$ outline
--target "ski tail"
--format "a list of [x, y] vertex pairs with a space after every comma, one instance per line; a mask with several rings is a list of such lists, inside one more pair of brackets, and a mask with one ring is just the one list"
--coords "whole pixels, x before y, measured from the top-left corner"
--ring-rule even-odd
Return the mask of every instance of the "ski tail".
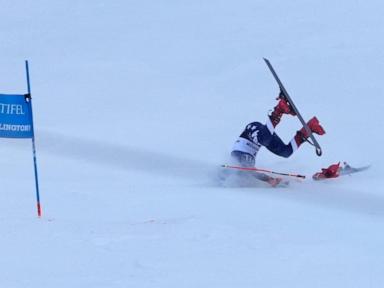
[[368, 165], [359, 167], [354, 167], [350, 166], [347, 162], [343, 162], [344, 165], [340, 171], [340, 175], [348, 175], [359, 172], [364, 171], [370, 168], [371, 166], [372, 165]]
[[318, 142], [314, 136], [312, 132], [301, 115], [284, 86], [278, 76], [273, 67], [268, 59], [264, 58], [263, 58], [266, 64], [274, 77], [274, 78], [278, 84], [281, 92], [280, 95], [283, 95], [284, 99], [289, 102], [290, 105], [296, 114], [298, 118], [307, 132], [311, 141], [306, 140], [312, 145], [315, 147], [317, 156], [321, 156], [322, 154], [322, 150]]

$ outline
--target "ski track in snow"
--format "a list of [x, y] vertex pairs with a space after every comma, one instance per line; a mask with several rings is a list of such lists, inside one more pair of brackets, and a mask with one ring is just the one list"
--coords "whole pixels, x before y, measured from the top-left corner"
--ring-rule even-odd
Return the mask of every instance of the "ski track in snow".
[[215, 172], [213, 167], [207, 163], [191, 159], [174, 156], [163, 152], [156, 152], [137, 147], [132, 147], [104, 142], [84, 139], [44, 132], [40, 137], [41, 148], [48, 152], [52, 153], [56, 156], [66, 157], [101, 165], [115, 167], [119, 169], [141, 171], [151, 174], [170, 176], [176, 178], [180, 177], [185, 178], [204, 177]]

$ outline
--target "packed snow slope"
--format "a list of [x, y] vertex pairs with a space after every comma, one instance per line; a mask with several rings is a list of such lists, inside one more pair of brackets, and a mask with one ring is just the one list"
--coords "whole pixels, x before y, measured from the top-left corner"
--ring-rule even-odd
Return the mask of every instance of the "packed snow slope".
[[[381, 178], [384, 173], [382, 150], [383, 142], [384, 6], [383, 1], [296, 1], [155, 0], [103, 1], [15, 1], [2, 2], [0, 12], [0, 93], [26, 93], [24, 59], [30, 60], [30, 66], [41, 199], [44, 217], [36, 218], [34, 180], [30, 140], [0, 139], [1, 168], [0, 239], [0, 287], [157, 287], [265, 287], [383, 287], [382, 265], [384, 258], [384, 197]], [[218, 165], [226, 163], [233, 143], [248, 121], [265, 121], [268, 110], [274, 106], [278, 88], [261, 57], [269, 58], [306, 120], [316, 114], [328, 133], [318, 139], [324, 151], [322, 157], [317, 157], [313, 148], [306, 143], [290, 159], [282, 159], [262, 149], [256, 162], [259, 167], [311, 175], [322, 167], [345, 160], [356, 166], [370, 164], [372, 168], [364, 173], [324, 182], [292, 182], [289, 187], [274, 189], [260, 184], [254, 187], [220, 187], [216, 178]], [[293, 117], [285, 115], [277, 131], [287, 143], [301, 124]]]

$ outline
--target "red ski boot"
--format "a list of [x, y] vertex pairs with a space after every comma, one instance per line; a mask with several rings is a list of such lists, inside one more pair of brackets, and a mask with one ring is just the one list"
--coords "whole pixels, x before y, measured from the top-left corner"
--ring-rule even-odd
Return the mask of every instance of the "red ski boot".
[[[323, 128], [320, 124], [318, 119], [315, 117], [313, 117], [307, 124], [312, 132], [319, 135], [323, 135], [325, 134], [325, 130]], [[308, 135], [307, 136], [308, 138]]]
[[280, 99], [278, 105], [274, 108], [277, 109], [283, 114], [289, 114], [295, 116], [296, 116], [296, 114], [293, 110], [290, 105], [285, 99], [279, 98], [277, 99]]
[[280, 99], [277, 105], [277, 106], [274, 107], [274, 109], [269, 117], [273, 125], [275, 128], [280, 121], [283, 114], [287, 114], [295, 116], [296, 114], [293, 110], [289, 104], [285, 99], [279, 98], [277, 99]]
[[322, 171], [316, 173], [312, 176], [314, 180], [320, 180], [330, 178], [337, 178], [340, 174], [341, 169], [343, 169], [340, 166], [340, 161], [339, 163], [330, 165], [328, 168], [322, 168]]
[[[314, 117], [308, 121], [307, 124], [310, 130], [314, 133], [319, 135], [323, 135], [326, 133], [325, 132], [324, 128], [320, 125], [319, 120], [315, 117]], [[304, 127], [301, 130], [297, 131], [297, 132], [294, 138], [297, 144], [297, 146], [299, 146], [310, 136]]]

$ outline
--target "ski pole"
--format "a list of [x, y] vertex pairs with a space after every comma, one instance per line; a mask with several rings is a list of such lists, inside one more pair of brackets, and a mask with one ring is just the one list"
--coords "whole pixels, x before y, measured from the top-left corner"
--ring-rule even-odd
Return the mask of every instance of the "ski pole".
[[284, 173], [273, 171], [270, 170], [253, 167], [242, 167], [240, 166], [226, 165], [225, 164], [221, 166], [224, 168], [235, 169], [239, 170], [252, 171], [263, 172], [280, 175], [285, 176], [295, 177], [304, 179], [307, 177], [304, 175], [289, 173]]

